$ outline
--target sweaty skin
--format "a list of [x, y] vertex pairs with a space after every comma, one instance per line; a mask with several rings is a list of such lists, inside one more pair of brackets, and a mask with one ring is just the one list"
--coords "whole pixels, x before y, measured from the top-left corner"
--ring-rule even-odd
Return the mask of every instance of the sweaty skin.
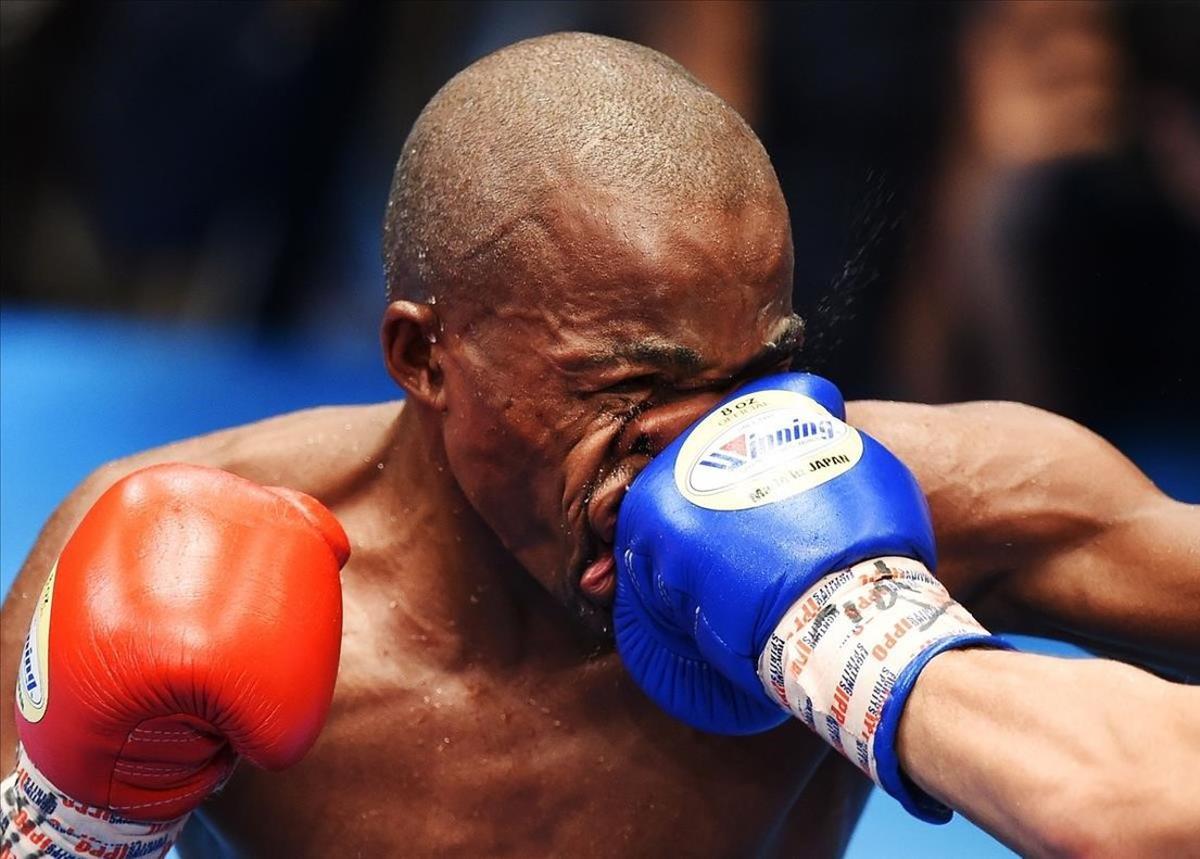
[[[743, 379], [787, 366], [792, 359], [791, 250], [783, 201], [761, 201], [742, 210], [652, 214], [635, 204], [604, 200], [602, 219], [572, 202], [601, 195], [569, 195], [546, 228], [559, 255], [543, 278], [528, 278], [501, 303], [486, 307], [393, 303], [384, 318], [383, 341], [388, 370], [408, 392], [408, 402], [302, 412], [180, 443], [106, 466], [88, 478], [52, 517], [3, 606], [2, 676], [12, 679], [33, 600], [64, 540], [99, 493], [124, 473], [151, 462], [176, 460], [221, 467], [254, 480], [311, 493], [333, 509], [350, 537], [354, 554], [343, 574], [345, 617], [341, 670], [328, 725], [310, 755], [292, 771], [270, 774], [246, 766], [197, 814], [181, 847], [185, 855], [422, 855], [467, 851], [489, 855], [837, 855], [860, 812], [869, 784], [797, 722], [756, 738], [725, 738], [700, 734], [662, 714], [635, 688], [608, 646], [604, 558], [623, 487], [651, 455]], [[854, 402], [848, 420], [878, 437], [911, 466], [931, 500], [943, 561], [940, 573], [952, 592], [993, 627], [1051, 630], [1162, 660], [1198, 650], [1197, 510], [1166, 499], [1112, 448], [1081, 428], [1043, 412], [1006, 403], [936, 407]], [[11, 710], [1, 707], [5, 754], [16, 746]]]

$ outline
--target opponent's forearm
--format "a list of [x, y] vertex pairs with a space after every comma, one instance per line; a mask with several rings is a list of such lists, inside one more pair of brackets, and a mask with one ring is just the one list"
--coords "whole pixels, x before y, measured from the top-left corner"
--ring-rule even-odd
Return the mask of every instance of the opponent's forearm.
[[933, 659], [920, 676], [906, 706], [899, 728], [899, 757], [907, 775], [923, 789], [964, 814], [1024, 855], [1045, 856], [1074, 855], [1101, 856], [1182, 855], [1194, 848], [1200, 802], [1188, 788], [1200, 767], [1200, 691], [1170, 684], [1128, 666], [1102, 660], [1065, 660], [1027, 654], [973, 650], [945, 653]]

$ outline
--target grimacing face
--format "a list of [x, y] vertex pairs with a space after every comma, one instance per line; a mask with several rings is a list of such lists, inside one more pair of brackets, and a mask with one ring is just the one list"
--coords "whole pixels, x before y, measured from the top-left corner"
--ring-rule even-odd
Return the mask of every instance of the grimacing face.
[[656, 211], [599, 193], [564, 200], [544, 224], [547, 251], [512, 276], [511, 297], [460, 325], [447, 320], [441, 336], [444, 389], [443, 439], [451, 471], [472, 505], [524, 568], [592, 627], [605, 630], [616, 579], [611, 553], [617, 510], [627, 485], [650, 458], [733, 388], [751, 378], [788, 367], [801, 342], [802, 326], [791, 310], [792, 249], [786, 208], [780, 198], [730, 211]]

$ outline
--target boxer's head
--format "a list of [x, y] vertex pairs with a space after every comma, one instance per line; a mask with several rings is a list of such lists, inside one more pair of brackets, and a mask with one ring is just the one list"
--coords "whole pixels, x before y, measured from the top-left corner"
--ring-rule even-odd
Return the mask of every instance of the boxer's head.
[[672, 61], [644, 47], [592, 35], [560, 34], [519, 43], [481, 60], [443, 86], [418, 118], [398, 163], [385, 222], [385, 258], [390, 303], [382, 330], [388, 366], [440, 447], [461, 490], [511, 553], [544, 585], [589, 616], [612, 593], [612, 567], [605, 564], [623, 488], [651, 455], [741, 381], [789, 365], [803, 328], [791, 311], [792, 252], [786, 207], [769, 159], [755, 135], [734, 111]]

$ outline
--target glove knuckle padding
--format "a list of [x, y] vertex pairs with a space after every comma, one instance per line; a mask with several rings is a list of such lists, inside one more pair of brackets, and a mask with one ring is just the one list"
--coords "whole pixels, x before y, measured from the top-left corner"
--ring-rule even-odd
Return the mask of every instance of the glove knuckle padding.
[[[48, 702], [44, 718], [37, 725], [21, 725], [24, 745], [49, 779], [74, 798], [103, 807], [128, 808], [150, 805], [137, 760], [176, 761], [203, 794], [224, 776], [236, 754], [273, 769], [295, 762], [315, 740], [331, 702], [341, 637], [340, 569], [346, 537], [331, 515], [320, 506], [302, 507], [293, 499], [227, 473], [193, 466], [163, 465], [139, 471], [115, 485], [90, 510], [64, 548], [58, 562], [49, 637]], [[84, 730], [87, 741], [62, 742]]]
[[[766, 696], [756, 670], [756, 660], [779, 618], [817, 578], [866, 558], [888, 554], [918, 558], [933, 566], [934, 552], [927, 505], [912, 475], [890, 452], [863, 434], [861, 457], [851, 467], [826, 482], [779, 500], [739, 509], [710, 509], [685, 496], [677, 482], [676, 467], [682, 448], [703, 419], [670, 444], [633, 482], [619, 512], [616, 546], [618, 581], [614, 618], [618, 647], [632, 674], [652, 697], [669, 712], [699, 728], [724, 733], [754, 733], [782, 723], [788, 716]], [[756, 391], [788, 391], [811, 398], [838, 420], [845, 414], [842, 400], [833, 384], [813, 376], [785, 373], [750, 384], [729, 397], [711, 413]], [[652, 598], [662, 581], [671, 598]], [[695, 616], [685, 616], [684, 605], [691, 606]]]

